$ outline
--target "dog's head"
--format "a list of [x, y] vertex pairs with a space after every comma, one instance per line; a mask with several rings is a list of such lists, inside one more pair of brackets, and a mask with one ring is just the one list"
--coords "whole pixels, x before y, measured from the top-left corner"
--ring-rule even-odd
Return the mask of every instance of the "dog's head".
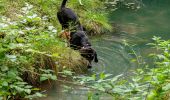
[[95, 61], [97, 64], [98, 61], [97, 54], [95, 50], [93, 48], [89, 47], [82, 47], [80, 50], [81, 55], [89, 61], [88, 69], [89, 68], [93, 67], [92, 66], [91, 63], [94, 59], [94, 63]]

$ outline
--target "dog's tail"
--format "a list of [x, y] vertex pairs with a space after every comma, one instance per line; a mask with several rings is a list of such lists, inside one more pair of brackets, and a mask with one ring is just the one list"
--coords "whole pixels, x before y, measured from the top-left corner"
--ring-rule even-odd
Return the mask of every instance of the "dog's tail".
[[61, 10], [63, 7], [64, 9], [67, 1], [68, 0], [63, 0], [62, 4], [61, 5]]

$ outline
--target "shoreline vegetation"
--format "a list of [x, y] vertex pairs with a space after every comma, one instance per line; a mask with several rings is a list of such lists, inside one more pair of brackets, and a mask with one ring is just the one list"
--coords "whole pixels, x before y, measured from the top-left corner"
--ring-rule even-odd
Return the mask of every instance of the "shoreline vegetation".
[[[41, 89], [37, 87], [44, 83], [50, 84], [50, 80], [67, 79], [71, 79], [72, 83], [85, 86], [91, 89], [96, 91], [100, 94], [107, 94], [112, 95], [114, 99], [141, 98], [145, 97], [148, 100], [153, 100], [158, 97], [158, 98], [168, 100], [170, 93], [169, 82], [170, 78], [169, 71], [170, 73], [169, 45], [169, 41], [164, 41], [157, 37], [153, 38], [156, 43], [149, 44], [155, 47], [162, 52], [152, 54], [156, 67], [150, 69], [147, 67], [143, 69], [138, 69], [135, 73], [136, 77], [132, 76], [130, 83], [121, 75], [111, 78], [110, 79], [111, 75], [106, 73], [102, 73], [98, 76], [94, 74], [95, 75], [84, 77], [77, 77], [76, 75], [87, 71], [87, 61], [81, 57], [79, 53], [69, 48], [66, 41], [58, 37], [58, 36], [61, 31], [61, 27], [58, 22], [56, 17], [56, 13], [61, 1], [53, 0], [7, 0], [1, 0], [0, 3], [0, 72], [0, 100], [29, 99], [33, 99], [46, 96], [45, 94], [41, 93]], [[132, 3], [124, 2], [119, 2], [119, 0], [115, 0], [115, 2], [103, 2], [106, 0], [84, 0], [81, 5], [77, 0], [70, 0], [67, 6], [73, 8], [80, 18], [81, 23], [85, 26], [88, 31], [88, 35], [98, 35], [106, 33], [113, 31], [108, 19], [106, 9], [110, 9], [115, 10], [119, 8], [119, 5], [123, 5], [129, 9], [139, 9], [141, 4], [138, 2]], [[93, 100], [95, 93], [90, 92], [88, 96], [89, 100]], [[139, 89], [143, 88], [143, 90]], [[148, 70], [145, 72], [143, 71]]]

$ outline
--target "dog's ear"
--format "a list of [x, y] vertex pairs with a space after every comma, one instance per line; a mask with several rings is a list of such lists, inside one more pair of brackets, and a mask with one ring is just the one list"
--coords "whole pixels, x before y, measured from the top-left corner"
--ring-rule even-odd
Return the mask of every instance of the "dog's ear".
[[98, 60], [98, 59], [96, 51], [94, 53], [94, 60], [97, 64]]

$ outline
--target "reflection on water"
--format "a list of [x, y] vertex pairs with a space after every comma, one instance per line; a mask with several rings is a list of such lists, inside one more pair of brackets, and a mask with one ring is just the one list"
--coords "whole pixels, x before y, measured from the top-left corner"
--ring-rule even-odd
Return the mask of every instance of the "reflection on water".
[[[112, 16], [110, 19], [119, 25], [120, 25], [121, 29], [121, 31], [129, 34], [146, 40], [142, 42], [145, 43], [149, 41], [154, 35], [156, 36], [160, 36], [165, 39], [169, 39], [170, 37], [169, 33], [170, 31], [170, 24], [169, 26], [170, 20], [170, 8], [169, 3], [170, 5], [170, 0], [143, 0], [143, 1], [145, 4], [144, 8], [134, 12], [123, 10], [117, 10], [117, 11], [112, 13], [111, 16]], [[135, 42], [136, 40], [133, 41], [130, 37], [131, 41]]]
[[[94, 64], [94, 66], [92, 70], [97, 73], [102, 72], [112, 73], [113, 75], [117, 75], [126, 72], [130, 69], [136, 67], [130, 61], [131, 57], [128, 53], [123, 44], [122, 45], [122, 40], [125, 39], [132, 43], [137, 44], [135, 50], [142, 55], [146, 55], [147, 53], [151, 51], [152, 50], [145, 45], [145, 44], [150, 41], [153, 36], [160, 36], [164, 39], [169, 39], [170, 37], [169, 32], [170, 34], [170, 8], [169, 3], [170, 5], [170, 0], [143, 0], [145, 4], [144, 8], [140, 9], [142, 10], [132, 12], [132, 11], [121, 10], [117, 10], [117, 11], [112, 13], [111, 16], [110, 20], [117, 24], [120, 34], [119, 36], [115, 36], [109, 35], [98, 37], [94, 39], [92, 39], [92, 42], [94, 47], [97, 51], [99, 58], [99, 62], [98, 64]], [[52, 88], [47, 91], [48, 97], [40, 100], [87, 100], [87, 95], [88, 89], [83, 87], [73, 86], [69, 84], [59, 83], [55, 82], [57, 83], [52, 84]], [[64, 86], [62, 85], [65, 85], [72, 86], [73, 90], [66, 92], [62, 92]], [[108, 96], [104, 96], [99, 100], [112, 100], [112, 98]]]
[[[46, 94], [48, 94], [48, 96], [44, 98], [40, 98], [39, 100], [88, 100], [88, 93], [89, 89], [88, 88], [75, 85], [62, 82], [55, 82], [53, 83], [44, 85], [43, 88], [43, 89], [47, 89], [49, 91], [46, 91]], [[112, 100], [113, 98], [109, 95], [104, 95], [99, 98], [102, 100]], [[69, 88], [70, 87], [72, 88]]]
[[119, 24], [120, 30], [121, 32], [126, 33], [133, 35], [137, 34], [140, 30], [140, 32], [145, 32], [148, 30], [144, 28], [144, 26], [132, 23], [128, 23], [126, 24]]
[[[71, 84], [68, 84], [59, 82], [55, 82], [51, 84], [49, 88], [49, 86], [45, 87], [48, 89], [50, 88], [52, 90], [48, 91], [47, 90], [48, 97], [46, 98], [41, 98], [41, 100], [80, 100], [80, 98], [83, 100], [87, 100], [87, 93], [83, 91], [88, 91], [88, 88], [86, 88], [75, 86]], [[65, 88], [68, 88], [64, 86], [69, 86], [73, 88], [71, 89], [68, 90], [70, 91], [65, 91]]]

